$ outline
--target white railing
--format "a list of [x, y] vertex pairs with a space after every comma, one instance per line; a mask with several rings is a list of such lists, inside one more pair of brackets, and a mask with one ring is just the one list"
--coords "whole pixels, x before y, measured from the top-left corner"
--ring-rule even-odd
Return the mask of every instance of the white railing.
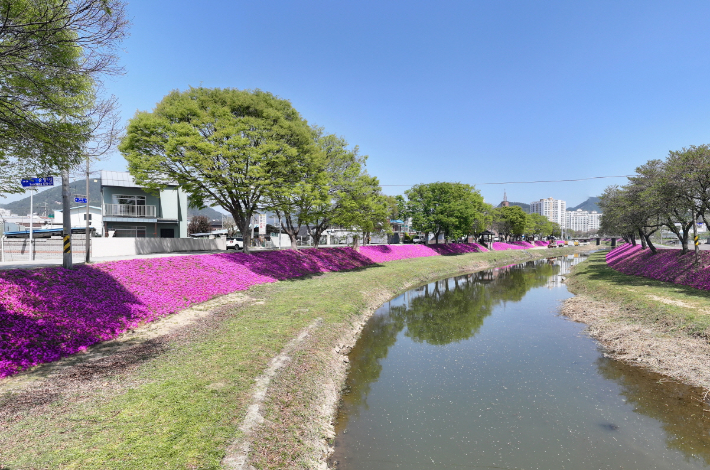
[[104, 204], [103, 209], [103, 216], [144, 217], [156, 218], [156, 206], [152, 205], [145, 205], [141, 206], [137, 205], [121, 204]]

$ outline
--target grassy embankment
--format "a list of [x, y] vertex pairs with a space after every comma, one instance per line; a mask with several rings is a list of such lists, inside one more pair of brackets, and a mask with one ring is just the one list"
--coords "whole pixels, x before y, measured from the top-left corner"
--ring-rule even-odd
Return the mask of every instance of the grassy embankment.
[[710, 292], [690, 287], [620, 273], [606, 266], [605, 251], [592, 255], [588, 261], [575, 267], [567, 282], [568, 289], [577, 296], [564, 302], [562, 313], [577, 321], [587, 323], [590, 335], [602, 343], [611, 357], [642, 366], [688, 384], [710, 390], [710, 369], [706, 366], [710, 360]]
[[[338, 391], [343, 379], [345, 357], [335, 346], [356, 329], [363, 316], [391, 297], [414, 286], [442, 277], [553, 255], [576, 252], [590, 247], [549, 250], [514, 251], [434, 257], [397, 261], [353, 271], [310, 276], [251, 288], [243, 302], [224, 306], [176, 334], [139, 344], [119, 358], [105, 358], [81, 364], [27, 388], [0, 395], [0, 469], [40, 468], [133, 469], [219, 468], [227, 446], [242, 434], [239, 427], [252, 400], [255, 381], [284, 346], [303, 329], [320, 319], [304, 342], [291, 352], [289, 359], [270, 384], [262, 410], [266, 420], [250, 438], [250, 463], [257, 468], [311, 468], [326, 455], [322, 444], [329, 435], [330, 410], [322, 407], [329, 388]], [[43, 375], [44, 367], [22, 375]]]
[[622, 315], [619, 319], [661, 328], [667, 332], [710, 339], [710, 292], [689, 287], [654, 280], [642, 277], [624, 275], [608, 267], [605, 261], [606, 251], [593, 254], [588, 261], [577, 266], [567, 281], [568, 288], [574, 293], [587, 295], [596, 300], [602, 300], [616, 303], [621, 307]]

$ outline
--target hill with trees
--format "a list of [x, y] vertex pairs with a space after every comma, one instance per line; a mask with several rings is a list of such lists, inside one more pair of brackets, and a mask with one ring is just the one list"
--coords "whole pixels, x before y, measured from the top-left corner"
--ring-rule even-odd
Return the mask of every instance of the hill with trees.
[[[519, 202], [509, 202], [510, 207], [511, 206], [517, 206], [522, 208], [525, 213], [530, 213], [530, 205], [525, 203]], [[497, 208], [503, 207], [501, 202], [497, 207], [499, 207]]]
[[598, 204], [601, 198], [597, 197], [589, 197], [587, 200], [576, 206], [566, 209], [569, 211], [575, 211], [581, 209], [584, 211], [590, 211], [588, 212], [595, 211], [601, 213], [602, 211]]
[[[33, 212], [42, 215], [46, 215], [53, 214], [54, 210], [60, 210], [62, 207], [62, 190], [60, 182], [56, 181], [56, 186], [50, 188], [36, 193], [33, 198], [34, 208]], [[0, 208], [8, 209], [13, 213], [24, 217], [30, 213], [30, 196], [28, 190], [27, 197], [22, 199], [8, 203], [0, 205]], [[101, 207], [100, 183], [98, 178], [91, 178], [89, 188], [89, 201], [90, 205]], [[71, 207], [80, 205], [73, 203], [73, 196], [79, 196], [84, 197], [85, 193], [85, 179], [70, 182]]]

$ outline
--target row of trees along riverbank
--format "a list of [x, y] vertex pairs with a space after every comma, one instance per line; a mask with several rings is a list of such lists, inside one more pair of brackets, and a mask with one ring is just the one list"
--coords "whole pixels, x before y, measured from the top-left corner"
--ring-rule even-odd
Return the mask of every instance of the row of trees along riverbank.
[[621, 235], [627, 242], [636, 245], [638, 238], [644, 248], [649, 247], [654, 254], [656, 250], [650, 236], [664, 228], [675, 234], [682, 244], [682, 254], [688, 253], [689, 234], [696, 230], [696, 222], [701, 219], [707, 228], [707, 214], [710, 209], [710, 146], [706, 144], [669, 152], [666, 160], [654, 159], [636, 168], [636, 174], [628, 178], [629, 182], [623, 186], [614, 185], [606, 188], [598, 204], [603, 210], [600, 232]]
[[357, 146], [351, 148], [344, 138], [325, 132], [323, 128], [309, 124], [288, 101], [260, 90], [214, 89], [200, 87], [171, 92], [150, 112], [138, 112], [129, 123], [126, 135], [119, 146], [137, 183], [155, 191], [175, 181], [187, 192], [192, 206], [218, 205], [230, 213], [243, 237], [246, 251], [250, 245], [250, 222], [257, 211], [269, 210], [275, 213], [296, 249], [298, 232], [305, 226], [317, 244], [325, 230], [334, 225], [359, 231], [366, 239], [371, 232], [389, 231], [389, 219], [413, 217], [413, 230], [452, 240], [469, 235], [477, 236], [486, 229], [494, 228], [506, 238], [527, 235], [547, 236], [560, 229], [538, 214], [527, 214], [518, 206], [496, 208], [484, 203], [479, 191], [470, 185], [444, 182], [416, 185], [406, 192], [406, 197], [393, 198], [383, 194], [377, 178], [368, 174], [365, 167], [367, 156], [360, 155]]

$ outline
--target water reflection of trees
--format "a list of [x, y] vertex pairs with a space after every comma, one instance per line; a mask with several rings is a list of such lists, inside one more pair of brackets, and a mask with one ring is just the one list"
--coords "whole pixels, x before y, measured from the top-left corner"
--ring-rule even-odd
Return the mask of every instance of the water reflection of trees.
[[374, 316], [366, 325], [360, 338], [350, 354], [351, 367], [343, 400], [347, 413], [357, 412], [357, 405], [366, 406], [365, 398], [370, 391], [370, 387], [379, 377], [382, 368], [380, 363], [387, 355], [389, 348], [395, 343], [397, 335], [406, 327], [405, 335], [416, 342], [424, 342], [434, 345], [443, 345], [468, 339], [477, 334], [484, 321], [500, 303], [520, 301], [531, 288], [545, 286], [548, 278], [559, 271], [559, 266], [548, 262], [531, 262], [521, 265], [465, 275], [435, 282], [406, 293], [404, 305], [391, 305], [388, 312]]
[[680, 451], [688, 458], [699, 458], [710, 466], [710, 416], [703, 410], [709, 408], [707, 404], [702, 402], [702, 390], [677, 383], [664, 381], [661, 375], [649, 372], [643, 369], [606, 358], [600, 358], [597, 363], [598, 370], [602, 376], [619, 384], [622, 389], [621, 393], [635, 408], [635, 412], [648, 416], [660, 422], [666, 434], [666, 444], [668, 448]]

